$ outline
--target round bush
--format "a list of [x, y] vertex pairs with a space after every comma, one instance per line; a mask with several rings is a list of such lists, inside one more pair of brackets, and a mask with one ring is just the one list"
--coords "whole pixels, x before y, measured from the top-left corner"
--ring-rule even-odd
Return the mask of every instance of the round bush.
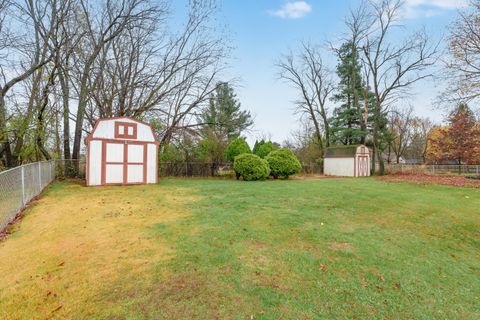
[[270, 141], [265, 141], [263, 140], [259, 142], [256, 142], [254, 147], [253, 149], [253, 153], [261, 157], [262, 158], [264, 158], [271, 152], [278, 149], [278, 148], [274, 143]]
[[251, 153], [250, 147], [249, 146], [245, 139], [241, 138], [236, 138], [238, 139], [233, 140], [227, 147], [225, 151], [225, 156], [228, 161], [233, 163], [236, 156], [246, 153]]
[[252, 154], [245, 153], [235, 157], [234, 164], [234, 169], [237, 175], [238, 176], [242, 176], [245, 181], [265, 180], [270, 174], [270, 169], [268, 164], [266, 160], [262, 159], [256, 155]]
[[280, 149], [271, 152], [265, 159], [268, 163], [270, 167], [271, 174], [274, 178], [283, 177], [287, 178], [291, 175], [299, 173], [301, 170], [301, 164], [293, 152], [287, 149]]

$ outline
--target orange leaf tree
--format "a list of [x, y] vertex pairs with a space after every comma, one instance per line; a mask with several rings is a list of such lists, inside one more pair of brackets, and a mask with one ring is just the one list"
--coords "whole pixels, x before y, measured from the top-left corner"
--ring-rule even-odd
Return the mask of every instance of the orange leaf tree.
[[480, 124], [466, 104], [460, 104], [450, 115], [448, 119], [449, 125], [445, 127], [438, 128], [432, 131], [429, 138], [429, 143], [428, 154], [429, 160], [436, 162], [444, 160], [454, 160], [459, 164], [463, 163], [467, 164], [480, 163]]

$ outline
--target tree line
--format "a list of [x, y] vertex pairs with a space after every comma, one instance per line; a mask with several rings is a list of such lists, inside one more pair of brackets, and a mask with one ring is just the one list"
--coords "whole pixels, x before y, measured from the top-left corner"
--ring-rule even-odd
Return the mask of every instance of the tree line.
[[[79, 160], [83, 153], [83, 139], [99, 117], [129, 116], [145, 120], [153, 126], [160, 142], [160, 161], [202, 161], [212, 163], [212, 170], [227, 160], [226, 149], [229, 144], [249, 131], [253, 124], [253, 116], [242, 108], [231, 82], [224, 78], [230, 51], [226, 36], [216, 24], [217, 3], [213, 0], [189, 0], [183, 22], [173, 21], [169, 0], [164, 0], [0, 0], [0, 166], [11, 167], [27, 162], [55, 158]], [[471, 154], [459, 161], [479, 161], [477, 155], [467, 150], [476, 150], [478, 120], [467, 106], [476, 104], [480, 61], [480, 0], [473, 0], [469, 8], [461, 12], [450, 30], [447, 56], [442, 52], [442, 42], [436, 41], [423, 30], [405, 36], [400, 23], [403, 2], [399, 0], [366, 1], [345, 16], [345, 31], [339, 40], [328, 44], [327, 49], [311, 42], [302, 42], [298, 48], [282, 56], [276, 63], [280, 78], [297, 89], [298, 98], [295, 102], [302, 126], [283, 145], [293, 150], [303, 162], [321, 162], [325, 148], [333, 145], [366, 144], [373, 150], [374, 160], [379, 162], [380, 173], [384, 172], [385, 162], [399, 162], [402, 157], [427, 161], [437, 161], [454, 158], [456, 142], [447, 144], [462, 126], [456, 125], [451, 112], [448, 117], [449, 125], [441, 130], [428, 119], [415, 116], [411, 108], [399, 107], [419, 81], [435, 78], [435, 66], [444, 65], [445, 82], [451, 84], [438, 101], [457, 110], [461, 104], [472, 128], [467, 136], [475, 141], [464, 148]], [[262, 137], [254, 149], [270, 151], [280, 146]], [[327, 65], [325, 54], [336, 57], [337, 65], [333, 68]]]
[[160, 139], [160, 149], [164, 149], [175, 136], [201, 125], [195, 121], [221, 79], [229, 49], [221, 32], [216, 30], [214, 20], [217, 9], [215, 1], [190, 0], [185, 21], [176, 27], [172, 20], [169, 2], [160, 0], [34, 0], [15, 1], [0, 0], [0, 158], [3, 166], [12, 167], [25, 162], [51, 158], [80, 159], [85, 134], [89, 132], [98, 117], [129, 116], [146, 120], [153, 124]]
[[[345, 18], [345, 32], [337, 45], [332, 43], [322, 46], [309, 42], [302, 42], [297, 49], [282, 56], [277, 63], [280, 78], [298, 90], [297, 111], [301, 116], [303, 126], [287, 143], [306, 159], [322, 159], [325, 148], [335, 145], [367, 144], [373, 151], [373, 171], [378, 163], [380, 175], [385, 172], [385, 163], [399, 163], [403, 156], [423, 162], [435, 162], [454, 158], [456, 143], [444, 144], [442, 151], [436, 154], [429, 151], [433, 147], [432, 131], [435, 127], [431, 120], [414, 115], [412, 107], [402, 106], [416, 85], [422, 81], [437, 78], [438, 65], [443, 64], [442, 73], [446, 75], [442, 80], [452, 82], [437, 104], [447, 103], [455, 109], [466, 101], [474, 104], [478, 94], [478, 71], [480, 67], [480, 22], [480, 1], [474, 0], [468, 9], [460, 13], [448, 39], [448, 61], [443, 60], [442, 42], [434, 39], [422, 29], [406, 36], [401, 24], [403, 0], [383, 0], [379, 1], [364, 1]], [[476, 153], [477, 147], [473, 142], [470, 152], [469, 161], [480, 162], [480, 154]], [[336, 68], [331, 68], [325, 63], [333, 55], [338, 61]], [[450, 126], [450, 135], [466, 136], [460, 131], [455, 131], [455, 126]], [[473, 129], [471, 139], [480, 142], [480, 135]], [[474, 114], [467, 112], [474, 119]]]

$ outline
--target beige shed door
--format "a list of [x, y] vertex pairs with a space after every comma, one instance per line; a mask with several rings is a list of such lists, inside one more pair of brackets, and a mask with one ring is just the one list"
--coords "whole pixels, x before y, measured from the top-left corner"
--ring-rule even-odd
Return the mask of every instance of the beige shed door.
[[369, 176], [369, 168], [368, 157], [364, 156], [359, 156], [358, 159], [358, 176], [361, 177], [365, 176]]
[[144, 175], [145, 160], [144, 153], [145, 149], [145, 145], [131, 144], [127, 145], [128, 151], [127, 153], [128, 159], [126, 164], [127, 168], [127, 183], [143, 183], [146, 178]]
[[105, 183], [110, 184], [115, 184], [124, 183], [124, 147], [125, 147], [123, 143], [106, 143], [105, 150], [106, 153], [105, 156], [106, 163], [105, 168]]

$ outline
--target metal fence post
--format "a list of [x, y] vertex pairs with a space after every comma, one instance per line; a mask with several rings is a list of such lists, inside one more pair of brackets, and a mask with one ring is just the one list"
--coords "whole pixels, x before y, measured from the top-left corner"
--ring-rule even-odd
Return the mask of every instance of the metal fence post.
[[21, 177], [22, 195], [22, 207], [25, 207], [26, 203], [25, 190], [25, 180], [24, 165], [22, 165], [21, 168]]
[[41, 192], [42, 188], [41, 169], [41, 162], [38, 162], [38, 167], [39, 171], [38, 169], [39, 177], [39, 187], [40, 187], [39, 189]]
[[51, 160], [50, 163], [50, 181], [51, 183], [54, 179], [54, 169], [53, 171], [54, 166], [53, 165], [55, 164], [55, 160]]

